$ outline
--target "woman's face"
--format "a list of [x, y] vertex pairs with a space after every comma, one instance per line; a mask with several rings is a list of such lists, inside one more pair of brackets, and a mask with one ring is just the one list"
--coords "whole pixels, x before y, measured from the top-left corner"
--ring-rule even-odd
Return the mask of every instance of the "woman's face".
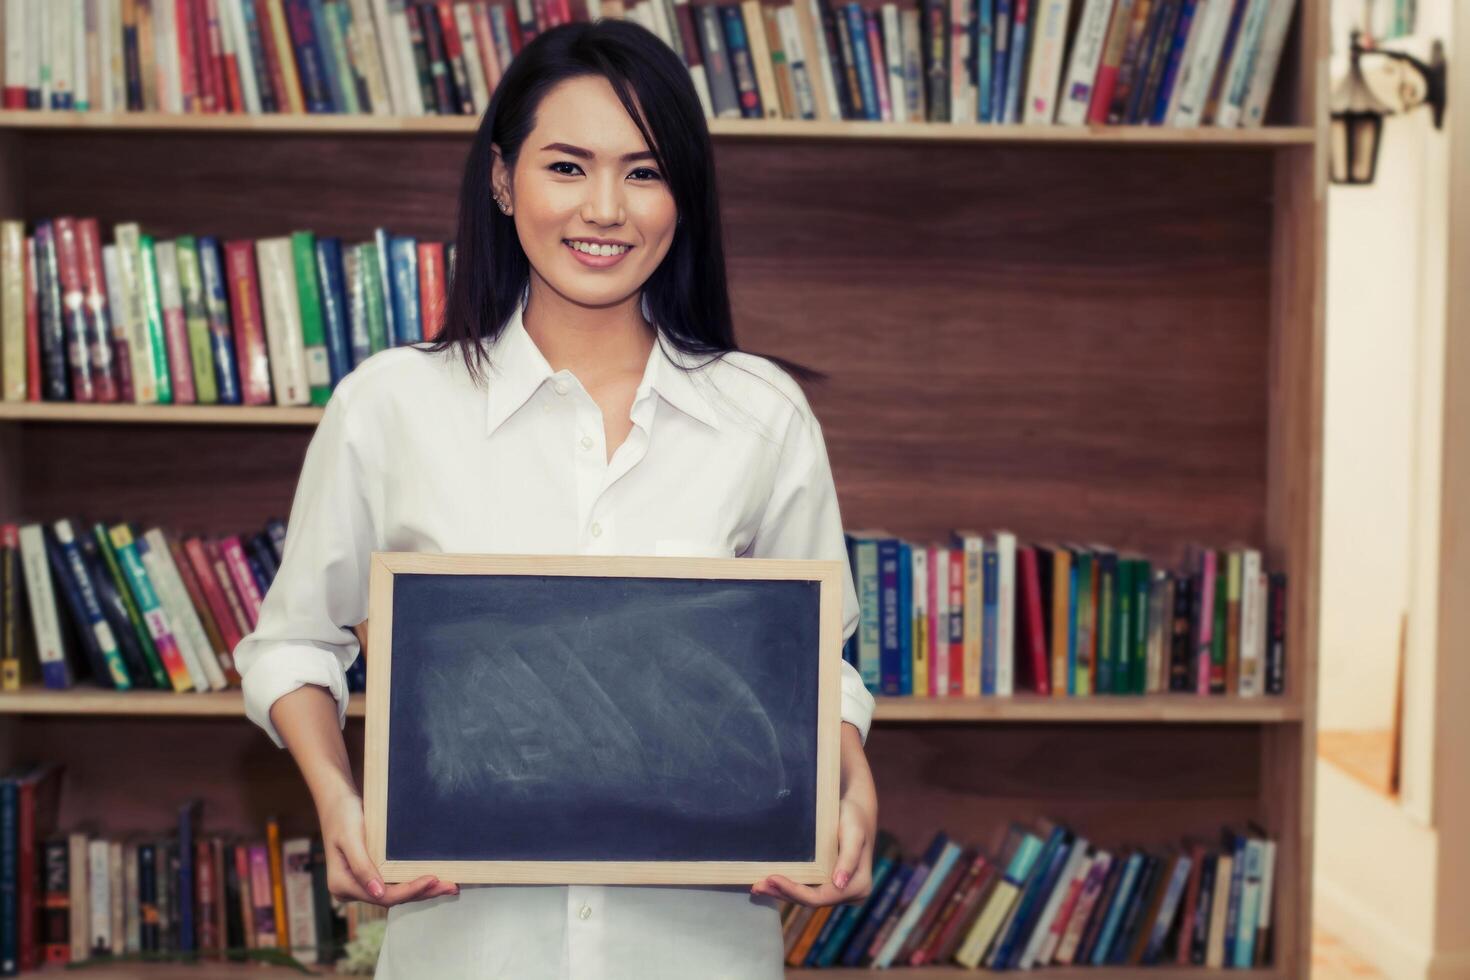
[[510, 173], [497, 151], [491, 180], [497, 197], [508, 205], [534, 276], [574, 303], [592, 307], [617, 304], [638, 293], [668, 252], [676, 227], [675, 201], [647, 145], [605, 77], [585, 76], [561, 82], [541, 100], [534, 125]]

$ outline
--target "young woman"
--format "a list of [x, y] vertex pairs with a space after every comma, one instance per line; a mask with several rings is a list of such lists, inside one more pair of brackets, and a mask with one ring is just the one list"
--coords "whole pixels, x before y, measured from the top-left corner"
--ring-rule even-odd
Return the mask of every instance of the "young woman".
[[[746, 887], [458, 886], [429, 877], [385, 886], [366, 852], [362, 804], [344, 747], [345, 671], [359, 650], [351, 628], [365, 617], [372, 550], [495, 553], [650, 554], [846, 559], [841, 521], [821, 429], [797, 383], [774, 360], [739, 351], [733, 339], [710, 141], [700, 104], [684, 65], [654, 34], [625, 21], [560, 26], [539, 36], [519, 54], [500, 83], [471, 148], [461, 191], [456, 266], [439, 340], [375, 354], [339, 384], [310, 443], [293, 504], [283, 561], [256, 628], [236, 649], [248, 716], [291, 752], [309, 785], [320, 818], [332, 895], [391, 907], [377, 977], [454, 980], [568, 978], [777, 980], [783, 973], [777, 897], [811, 905], [853, 902], [867, 896], [877, 816], [876, 794], [863, 748], [874, 702], [854, 669], [843, 664], [839, 854], [832, 880], [814, 888], [776, 876]], [[844, 576], [844, 636], [853, 633], [859, 612], [850, 573]]]

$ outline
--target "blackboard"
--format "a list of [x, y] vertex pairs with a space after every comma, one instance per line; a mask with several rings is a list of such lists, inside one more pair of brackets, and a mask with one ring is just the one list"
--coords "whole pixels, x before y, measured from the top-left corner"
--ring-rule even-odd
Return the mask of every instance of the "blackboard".
[[813, 881], [826, 877], [835, 854], [839, 565], [834, 562], [755, 561], [746, 559], [467, 556], [379, 553], [375, 557], [369, 624], [368, 772], [369, 836], [375, 859], [389, 880], [405, 880], [429, 870], [453, 881], [634, 882], [751, 882], [773, 872]]

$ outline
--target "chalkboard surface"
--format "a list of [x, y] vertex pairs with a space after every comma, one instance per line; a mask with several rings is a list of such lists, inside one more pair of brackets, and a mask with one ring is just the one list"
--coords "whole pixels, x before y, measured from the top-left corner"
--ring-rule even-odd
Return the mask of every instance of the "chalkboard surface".
[[[464, 870], [478, 869], [494, 880], [619, 880], [663, 880], [658, 873], [683, 865], [672, 879], [735, 880], [756, 880], [747, 865], [809, 869], [826, 863], [820, 810], [822, 719], [823, 571], [828, 562], [758, 562], [730, 559], [583, 559], [600, 574], [535, 573], [536, 563], [577, 561], [525, 558], [519, 574], [417, 571], [392, 574], [388, 664], [368, 679], [370, 695], [387, 687], [386, 726], [369, 710], [369, 742], [386, 729], [380, 864], [443, 868], [451, 880], [476, 880]], [[782, 566], [783, 577], [767, 578], [755, 565]], [[637, 564], [640, 574], [613, 574], [619, 562]], [[373, 633], [370, 672], [384, 646]], [[791, 577], [792, 566], [810, 566], [807, 578]], [[369, 629], [380, 625], [376, 603]]]

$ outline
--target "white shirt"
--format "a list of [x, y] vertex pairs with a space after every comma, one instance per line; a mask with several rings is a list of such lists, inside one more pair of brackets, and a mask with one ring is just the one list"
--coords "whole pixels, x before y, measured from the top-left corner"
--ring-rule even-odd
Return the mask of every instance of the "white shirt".
[[[518, 310], [491, 350], [488, 384], [476, 387], [456, 350], [436, 355], [405, 347], [376, 353], [339, 383], [310, 442], [294, 499], [281, 567], [264, 601], [257, 626], [234, 650], [248, 716], [282, 746], [268, 714], [274, 700], [306, 683], [324, 686], [335, 696], [341, 725], [346, 715], [345, 671], [359, 651], [351, 628], [367, 616], [369, 554], [374, 550], [476, 553], [655, 555], [836, 559], [843, 562], [844, 639], [856, 629], [859, 610], [822, 431], [798, 385], [774, 363], [736, 352], [689, 375], [670, 363], [702, 364], [662, 343], [654, 345], [631, 407], [631, 432], [608, 461], [601, 410], [572, 372], [554, 372], [525, 330]], [[775, 899], [750, 895], [748, 887], [574, 886], [463, 886], [459, 894], [392, 907], [376, 977], [389, 980], [636, 980], [780, 980], [783, 976], [780, 922]], [[843, 662], [841, 716], [866, 738], [874, 703], [854, 667]]]

